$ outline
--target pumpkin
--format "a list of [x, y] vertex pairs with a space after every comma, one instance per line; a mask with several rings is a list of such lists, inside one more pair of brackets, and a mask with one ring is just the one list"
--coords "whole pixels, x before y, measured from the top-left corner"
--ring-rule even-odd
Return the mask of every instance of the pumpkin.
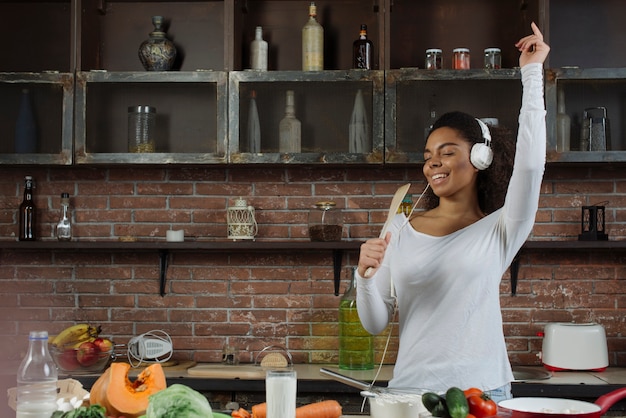
[[127, 363], [120, 362], [111, 364], [109, 368], [99, 377], [93, 385], [90, 392], [90, 404], [99, 404], [107, 410], [107, 415], [118, 416], [123, 416], [127, 418], [137, 418], [145, 414], [149, 401], [149, 396], [166, 388], [167, 386], [164, 372], [160, 363], [153, 364], [145, 368], [134, 381], [130, 380], [128, 374], [131, 366]]

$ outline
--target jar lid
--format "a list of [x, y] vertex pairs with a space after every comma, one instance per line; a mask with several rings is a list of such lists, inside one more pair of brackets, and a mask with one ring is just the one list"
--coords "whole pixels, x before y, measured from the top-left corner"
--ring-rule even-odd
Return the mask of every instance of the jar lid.
[[131, 113], [156, 113], [156, 108], [152, 106], [142, 105], [137, 105], [135, 106], [129, 106], [128, 108], [128, 112]]
[[487, 48], [483, 51], [486, 53], [500, 53], [501, 51], [501, 49], [499, 48]]
[[318, 209], [323, 209], [327, 210], [331, 208], [336, 206], [336, 203], [333, 201], [318, 201], [320, 202], [316, 202], [315, 205]]
[[470, 52], [469, 48], [456, 48], [452, 50], [454, 51], [452, 52]]
[[442, 49], [435, 48], [431, 48], [426, 50], [426, 53], [442, 53]]

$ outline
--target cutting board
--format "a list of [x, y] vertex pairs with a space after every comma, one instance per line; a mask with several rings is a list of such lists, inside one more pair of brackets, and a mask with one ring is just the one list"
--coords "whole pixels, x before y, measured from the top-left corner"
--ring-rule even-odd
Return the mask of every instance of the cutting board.
[[235, 366], [231, 365], [211, 364], [198, 364], [186, 370], [189, 376], [223, 379], [240, 379], [244, 380], [261, 379], [265, 378], [266, 371], [259, 366], [247, 365]]

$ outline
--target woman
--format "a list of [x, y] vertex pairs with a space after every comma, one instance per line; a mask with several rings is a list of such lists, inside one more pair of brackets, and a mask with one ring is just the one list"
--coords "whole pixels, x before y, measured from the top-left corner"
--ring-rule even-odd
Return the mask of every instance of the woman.
[[[460, 112], [443, 115], [435, 124], [426, 142], [423, 171], [433, 195], [425, 195], [426, 209], [410, 218], [396, 215], [384, 239], [371, 239], [362, 245], [357, 270], [357, 306], [363, 326], [372, 334], [381, 333], [392, 319], [396, 302], [399, 313], [399, 349], [390, 388], [420, 388], [442, 392], [453, 386], [463, 389], [478, 387], [491, 394], [496, 401], [511, 397], [510, 386], [513, 377], [504, 339], [499, 299], [499, 287], [502, 276], [533, 228], [545, 163], [546, 140], [543, 92], [543, 63], [550, 50], [537, 26], [532, 23], [533, 34], [518, 40], [523, 90], [514, 165], [508, 174], [502, 174], [512, 156], [499, 132]], [[493, 148], [489, 147], [489, 135], [493, 135]]]

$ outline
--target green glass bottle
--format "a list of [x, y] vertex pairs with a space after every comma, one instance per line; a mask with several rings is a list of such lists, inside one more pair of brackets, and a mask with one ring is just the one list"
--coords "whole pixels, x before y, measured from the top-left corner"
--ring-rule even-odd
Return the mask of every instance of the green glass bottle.
[[374, 368], [373, 336], [366, 331], [361, 324], [357, 311], [356, 300], [356, 293], [355, 276], [353, 275], [349, 286], [341, 299], [339, 309], [339, 368], [349, 370], [368, 370]]

